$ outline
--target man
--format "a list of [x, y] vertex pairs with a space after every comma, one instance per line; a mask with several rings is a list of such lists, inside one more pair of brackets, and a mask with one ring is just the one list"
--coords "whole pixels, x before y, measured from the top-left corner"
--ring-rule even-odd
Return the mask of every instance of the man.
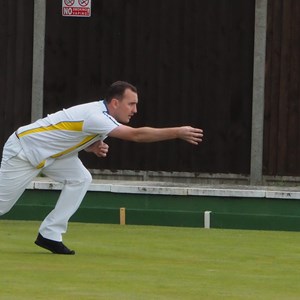
[[146, 127], [134, 128], [125, 125], [137, 111], [138, 97], [136, 88], [127, 82], [117, 81], [109, 87], [105, 100], [88, 103], [71, 107], [57, 112], [26, 126], [21, 127], [11, 135], [4, 146], [0, 172], [0, 215], [7, 213], [17, 201], [28, 185], [40, 172], [56, 181], [63, 183], [63, 188], [55, 207], [44, 220], [41, 225], [35, 243], [39, 246], [57, 254], [75, 254], [75, 252], [64, 245], [62, 241], [62, 234], [66, 232], [69, 219], [76, 212], [84, 197], [92, 180], [91, 174], [83, 165], [78, 156], [78, 152], [84, 149], [95, 154], [100, 157], [106, 157], [109, 146], [102, 141], [108, 136], [124, 140], [139, 142], [154, 142], [172, 139], [181, 139], [195, 145], [202, 141], [203, 134], [202, 130], [188, 126], [168, 128], [158, 128]]

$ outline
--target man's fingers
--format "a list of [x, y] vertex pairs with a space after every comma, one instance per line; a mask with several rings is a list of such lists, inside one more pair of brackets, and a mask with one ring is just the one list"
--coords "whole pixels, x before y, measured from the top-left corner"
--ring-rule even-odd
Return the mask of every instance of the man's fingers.
[[102, 142], [98, 144], [98, 148], [107, 149], [109, 148], [108, 144], [107, 144], [102, 141], [100, 141]]
[[203, 130], [199, 128], [187, 127], [187, 137], [184, 139], [188, 142], [192, 144], [197, 145], [201, 142], [202, 142], [203, 134]]

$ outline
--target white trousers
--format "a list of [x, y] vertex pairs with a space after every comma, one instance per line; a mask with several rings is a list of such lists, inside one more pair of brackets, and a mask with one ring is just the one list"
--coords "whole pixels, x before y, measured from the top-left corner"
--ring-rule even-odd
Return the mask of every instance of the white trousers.
[[77, 155], [67, 157], [60, 159], [54, 159], [47, 161], [43, 169], [37, 169], [29, 163], [18, 139], [15, 134], [12, 134], [4, 146], [0, 172], [0, 215], [7, 213], [14, 205], [23, 193], [30, 182], [41, 172], [53, 180], [63, 183], [63, 188], [55, 207], [43, 221], [39, 229], [40, 234], [46, 238], [57, 241], [62, 241], [62, 234], [66, 232], [69, 219], [76, 211], [79, 207], [85, 195], [92, 180], [91, 174], [83, 165]]

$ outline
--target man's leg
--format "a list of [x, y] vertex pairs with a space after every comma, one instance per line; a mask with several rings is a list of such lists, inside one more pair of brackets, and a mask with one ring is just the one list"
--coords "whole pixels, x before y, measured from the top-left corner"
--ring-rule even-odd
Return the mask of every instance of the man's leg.
[[0, 176], [0, 215], [7, 213], [14, 205], [22, 194], [30, 182], [38, 175], [40, 171], [33, 167], [27, 160], [22, 149], [20, 147], [19, 142], [16, 137], [12, 136], [7, 142], [3, 152], [3, 158], [1, 163]]
[[91, 174], [89, 172], [83, 165], [79, 158], [76, 155], [62, 159], [55, 160], [50, 166], [43, 168], [43, 173], [54, 180], [63, 183], [64, 185], [59, 198], [55, 207], [45, 219], [40, 226], [39, 233], [45, 238], [53, 241], [60, 242], [62, 241], [62, 234], [66, 232], [69, 219], [78, 209], [85, 195], [92, 180]]

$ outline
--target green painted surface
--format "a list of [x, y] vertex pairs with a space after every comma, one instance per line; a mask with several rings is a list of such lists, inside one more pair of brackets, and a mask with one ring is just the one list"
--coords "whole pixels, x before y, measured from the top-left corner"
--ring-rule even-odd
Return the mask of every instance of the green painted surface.
[[[285, 230], [296, 231], [300, 230], [300, 200], [273, 199], [259, 198], [241, 198], [219, 197], [155, 195], [139, 194], [124, 194], [100, 192], [88, 192], [81, 206], [71, 220], [78, 222], [119, 224], [120, 220], [119, 215], [119, 210], [122, 206], [126, 208], [126, 224], [139, 225], [151, 225], [197, 227], [204, 227], [203, 215], [204, 211], [212, 211], [211, 216], [211, 228], [251, 229], [276, 230]], [[60, 191], [40, 190], [27, 190], [12, 210], [0, 218], [7, 219], [30, 220], [42, 220], [53, 208], [59, 195]]]
[[269, 230], [295, 231], [300, 231], [300, 216], [282, 215], [268, 215], [234, 214], [224, 214], [216, 213], [211, 215], [211, 227], [214, 228], [240, 229], [251, 229], [258, 230], [256, 229]]

